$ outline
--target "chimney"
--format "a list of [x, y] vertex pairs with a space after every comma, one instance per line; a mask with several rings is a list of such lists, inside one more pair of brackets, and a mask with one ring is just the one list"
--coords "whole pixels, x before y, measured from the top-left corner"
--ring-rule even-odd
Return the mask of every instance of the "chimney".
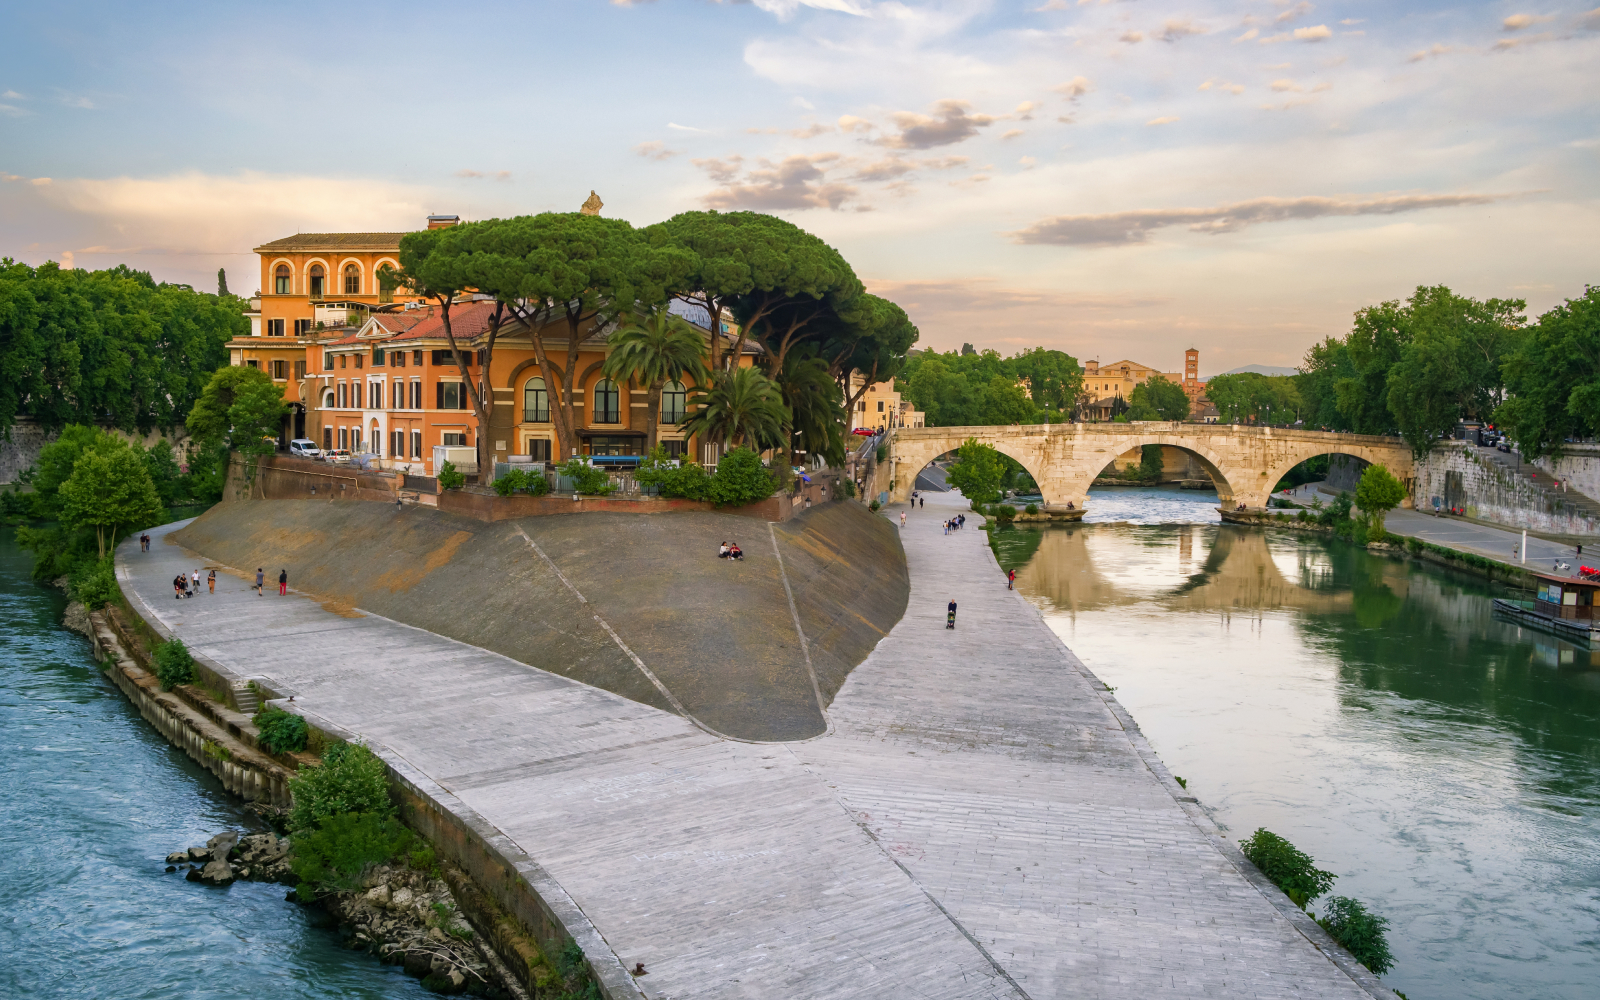
[[458, 215], [429, 215], [427, 218], [427, 226], [428, 230], [448, 228], [457, 225], [460, 221]]

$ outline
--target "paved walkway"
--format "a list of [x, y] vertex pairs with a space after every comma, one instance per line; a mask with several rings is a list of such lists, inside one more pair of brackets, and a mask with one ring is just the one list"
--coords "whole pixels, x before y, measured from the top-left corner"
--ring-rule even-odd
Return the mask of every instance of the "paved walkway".
[[[980, 529], [943, 535], [939, 523], [962, 508], [959, 494], [932, 494], [903, 529], [913, 587], [908, 615], [853, 673], [830, 706], [830, 734], [801, 744], [753, 744], [717, 739], [673, 715], [381, 617], [325, 607], [306, 595], [257, 597], [240, 577], [219, 575], [218, 594], [173, 601], [170, 577], [204, 563], [155, 532], [150, 554], [130, 542], [118, 552], [124, 589], [195, 649], [245, 675], [265, 675], [296, 694], [296, 704], [389, 749], [479, 812], [560, 882], [627, 966], [643, 961], [651, 973], [636, 982], [652, 998], [798, 998], [1341, 997], [1373, 996], [1309, 942], [1304, 919], [1282, 911], [1236, 868], [1197, 806], [1183, 797], [1128, 718], [1018, 594], [1007, 592]], [[944, 629], [945, 602], [960, 603], [958, 629]]]
[[[1528, 535], [1526, 562], [1521, 561], [1522, 532], [1514, 529], [1493, 527], [1482, 523], [1412, 510], [1396, 509], [1385, 516], [1386, 531], [1405, 537], [1415, 537], [1429, 542], [1542, 572], [1552, 572], [1557, 562], [1566, 563], [1569, 568], [1560, 572], [1575, 575], [1578, 566], [1600, 564], [1600, 544], [1595, 545], [1581, 561], [1574, 546]], [[1289, 498], [1297, 503], [1308, 504], [1318, 497], [1326, 504], [1330, 498], [1328, 493], [1317, 492], [1318, 483], [1311, 483], [1293, 490]]]

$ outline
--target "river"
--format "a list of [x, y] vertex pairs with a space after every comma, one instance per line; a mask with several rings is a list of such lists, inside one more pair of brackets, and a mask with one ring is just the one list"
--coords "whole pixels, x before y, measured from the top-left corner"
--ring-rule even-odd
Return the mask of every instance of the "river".
[[333, 932], [311, 926], [308, 911], [285, 901], [282, 885], [243, 883], [214, 890], [165, 872], [164, 856], [223, 830], [261, 827], [215, 780], [166, 743], [96, 668], [88, 639], [60, 627], [63, 595], [29, 581], [30, 559], [0, 527], [0, 752], [8, 764], [0, 790], [0, 914], [0, 997], [49, 998], [251, 998], [420, 998], [430, 996], [415, 979], [362, 953], [343, 950]]
[[1384, 981], [1413, 998], [1593, 998], [1600, 989], [1600, 654], [1491, 617], [1488, 597], [1498, 589], [1471, 576], [1373, 554], [1327, 538], [1222, 526], [1214, 495], [1155, 488], [1091, 491], [1083, 527], [1001, 532], [1002, 563], [1018, 566], [1018, 585], [1067, 644], [1117, 695], [1167, 764], [1234, 840], [1263, 826], [1287, 838], [1339, 877], [1331, 894], [1353, 896], [1392, 921], [1389, 937], [1397, 965]]

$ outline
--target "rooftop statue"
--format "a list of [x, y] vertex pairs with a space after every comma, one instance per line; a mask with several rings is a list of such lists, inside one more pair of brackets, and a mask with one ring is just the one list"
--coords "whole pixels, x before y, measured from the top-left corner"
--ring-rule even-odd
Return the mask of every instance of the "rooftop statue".
[[598, 216], [604, 204], [595, 192], [591, 190], [590, 195], [580, 207], [580, 213], [585, 215]]

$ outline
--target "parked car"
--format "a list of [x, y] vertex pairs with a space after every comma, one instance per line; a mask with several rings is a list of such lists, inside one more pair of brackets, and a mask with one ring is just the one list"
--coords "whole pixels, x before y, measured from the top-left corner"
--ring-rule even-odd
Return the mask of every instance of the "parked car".
[[289, 442], [289, 453], [293, 456], [317, 459], [321, 454], [319, 447], [311, 439], [294, 439]]
[[325, 460], [331, 463], [342, 464], [346, 464], [351, 461], [352, 453], [347, 449], [333, 449], [326, 452], [324, 456]]
[[1510, 441], [1503, 437], [1499, 442], [1496, 447], [1499, 452], [1510, 453], [1512, 449]]

